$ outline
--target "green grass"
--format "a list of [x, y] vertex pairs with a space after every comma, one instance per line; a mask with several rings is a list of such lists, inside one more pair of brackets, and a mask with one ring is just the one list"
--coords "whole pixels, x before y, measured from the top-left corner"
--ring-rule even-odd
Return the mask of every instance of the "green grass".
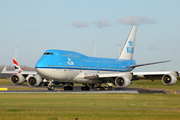
[[164, 85], [162, 82], [162, 80], [158, 79], [154, 81], [148, 80], [146, 79], [142, 79], [144, 80], [132, 81], [132, 84], [128, 87], [139, 87], [148, 88], [146, 87], [151, 88], [156, 88], [167, 89], [176, 90], [180, 90], [180, 80], [176, 81], [178, 82], [173, 85]]
[[[150, 119], [154, 120], [159, 119], [180, 119], [180, 95], [176, 94], [117, 94], [72, 94], [58, 93], [48, 94], [44, 93], [40, 94], [39, 93], [23, 94], [1, 93], [0, 106], [0, 119], [18, 119], [16, 120], [23, 119], [36, 119], [59, 120], [71, 120], [76, 118], [83, 119], [98, 120], [102, 120], [135, 119], [144, 119], [148, 120]], [[117, 109], [119, 108], [126, 108], [124, 109]]]
[[[11, 84], [10, 79], [0, 79], [0, 85], [12, 85], [12, 82]], [[24, 83], [22, 84], [27, 85], [27, 82], [24, 82], [26, 83]]]
[[7, 85], [5, 84], [9, 85], [7, 84], [12, 84], [10, 81], [10, 79], [0, 79], [0, 85]]
[[40, 120], [75, 120], [75, 118], [78, 118], [78, 120], [122, 120], [162, 120], [160, 119], [167, 120], [179, 120], [179, 117], [180, 111], [172, 111], [150, 110], [145, 110], [147, 111], [141, 110], [103, 110], [99, 109], [93, 110], [75, 110], [77, 109], [71, 110], [57, 110], [53, 109], [49, 110], [45, 110], [41, 109], [42, 110], [37, 109], [33, 109], [29, 110], [25, 109], [19, 110], [13, 109], [15, 110], [11, 111], [7, 109], [8, 110], [0, 110], [0, 119], [24, 120], [33, 120], [31, 119]]
[[180, 100], [180, 96], [178, 93], [177, 95], [173, 94], [71, 94], [59, 93], [61, 94], [56, 93], [52, 94], [44, 93], [39, 94], [39, 93], [34, 94], [34, 93], [19, 94], [7, 93], [1, 93], [0, 106], [0, 108], [154, 108], [154, 109], [158, 108], [179, 109], [180, 109], [180, 105], [179, 100]]
[[[3, 119], [24, 120], [25, 119], [30, 120], [34, 119], [53, 120], [75, 120], [76, 117], [79, 120], [118, 120], [122, 119], [149, 120], [158, 120], [160, 119], [167, 120], [171, 119], [176, 120], [180, 120], [180, 94], [68, 94], [62, 93], [58, 94], [58, 93], [49, 94], [45, 93], [37, 94], [32, 93], [27, 94], [23, 93], [22, 94], [14, 93], [16, 94], [8, 93], [0, 93], [0, 120]], [[151, 80], [143, 79], [138, 81], [132, 81], [132, 84], [128, 87], [136, 87], [151, 88], [156, 88], [176, 90], [180, 90], [180, 80], [175, 85], [169, 86], [164, 85], [161, 80], [155, 80], [153, 83]], [[0, 84], [5, 86], [11, 84], [12, 85], [9, 79], [0, 79]], [[21, 88], [7, 88], [13, 90], [30, 90], [31, 88], [27, 89]]]
[[[37, 90], [33, 88], [29, 88], [31, 87], [28, 88], [20, 88], [16, 87], [16, 85], [13, 86], [15, 87], [10, 87], [8, 88], [8, 87], [8, 85], [13, 85], [10, 81], [10, 79], [0, 79], [0, 85], [4, 85], [2, 86], [0, 86], [1, 87], [7, 88], [9, 89], [8, 90]], [[27, 85], [27, 82], [26, 82], [24, 83], [23, 84], [23, 85]]]

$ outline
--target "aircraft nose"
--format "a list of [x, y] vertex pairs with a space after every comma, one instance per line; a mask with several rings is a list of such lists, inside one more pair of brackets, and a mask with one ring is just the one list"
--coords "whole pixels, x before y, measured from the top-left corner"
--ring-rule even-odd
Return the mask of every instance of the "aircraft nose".
[[45, 65], [42, 59], [41, 59], [35, 64], [37, 65], [34, 67], [39, 68], [45, 67]]

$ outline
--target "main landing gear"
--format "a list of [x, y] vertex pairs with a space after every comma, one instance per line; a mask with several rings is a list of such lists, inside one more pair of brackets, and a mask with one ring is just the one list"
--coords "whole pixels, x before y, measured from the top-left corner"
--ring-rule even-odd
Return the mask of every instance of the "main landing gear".
[[82, 90], [90, 90], [90, 86], [89, 88], [88, 84], [83, 84], [86, 86], [82, 86], [81, 89]]
[[53, 79], [49, 80], [49, 83], [47, 88], [48, 90], [52, 90], [52, 92], [55, 88], [54, 83], [53, 85], [53, 80], [51, 80]]
[[112, 85], [112, 83], [107, 83], [107, 86], [102, 87], [99, 83], [97, 86], [96, 88], [95, 86], [95, 90], [98, 90], [96, 91], [101, 90], [113, 90]]
[[[92, 89], [99, 90], [112, 90], [113, 88], [112, 87], [112, 83], [107, 83], [107, 86], [102, 87], [101, 84], [90, 84], [84, 83], [82, 87], [81, 88], [82, 91], [86, 90], [90, 90], [90, 85]], [[47, 87], [48, 90], [52, 91], [56, 88], [55, 87], [53, 83], [53, 80], [51, 79], [50, 78], [49, 83]], [[73, 90], [73, 87], [74, 83], [68, 83], [68, 85], [66, 86], [64, 86], [64, 90]]]
[[64, 90], [73, 90], [73, 83], [68, 83], [68, 86], [64, 86]]

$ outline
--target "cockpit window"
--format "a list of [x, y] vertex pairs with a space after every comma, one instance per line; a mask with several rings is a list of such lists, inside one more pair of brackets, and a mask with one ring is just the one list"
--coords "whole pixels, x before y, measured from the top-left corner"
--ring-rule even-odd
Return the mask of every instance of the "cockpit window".
[[45, 52], [44, 55], [54, 55], [54, 54], [49, 52]]

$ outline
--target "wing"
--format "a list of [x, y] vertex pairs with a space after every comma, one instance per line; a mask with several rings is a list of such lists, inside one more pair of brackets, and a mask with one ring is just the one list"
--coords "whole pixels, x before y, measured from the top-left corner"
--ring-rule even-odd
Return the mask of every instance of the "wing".
[[91, 72], [89, 73], [84, 73], [84, 78], [91, 79], [105, 78], [110, 78], [115, 77], [122, 76], [128, 73], [131, 73], [129, 72], [107, 72], [95, 73]]
[[97, 73], [99, 72], [93, 73], [94, 72], [91, 72], [87, 73], [82, 73], [83, 75], [77, 76], [76, 79], [78, 79], [82, 77], [83, 76], [84, 79], [93, 80], [91, 81], [96, 80], [97, 83], [112, 83], [119, 87], [121, 87], [121, 88], [129, 86], [131, 84], [131, 80], [133, 77], [133, 73], [131, 72], [101, 72]]
[[180, 71], [157, 71], [155, 72], [109, 72], [93, 73], [84, 73], [84, 78], [87, 79], [93, 80], [94, 79], [100, 80], [104, 79], [105, 82], [107, 82], [107, 79], [111, 82], [115, 84], [116, 86], [121, 87], [126, 87], [130, 85], [132, 80], [138, 80], [138, 77], [143, 77], [151, 79], [153, 82], [155, 77], [162, 77], [162, 82], [166, 85], [172, 85], [176, 83], [177, 82], [177, 78], [179, 75]]
[[18, 70], [12, 71], [7, 71], [7, 69], [5, 66], [3, 70], [1, 73], [4, 74], [12, 74], [10, 79], [11, 83], [15, 84], [16, 85], [20, 85], [27, 81], [28, 85], [31, 86], [37, 87], [41, 85], [43, 78], [42, 80], [41, 76], [38, 75], [36, 71], [21, 71], [23, 70], [17, 71]]
[[151, 79], [153, 82], [154, 80], [154, 78], [157, 77], [162, 77], [162, 80], [163, 84], [168, 85], [172, 85], [176, 83], [177, 82], [177, 78], [179, 75], [179, 71], [153, 71], [151, 72], [133, 72], [134, 78], [143, 77]]
[[150, 63], [140, 64], [132, 65], [129, 67], [133, 68], [143, 66], [149, 65], [162, 63], [166, 62], [170, 62], [172, 60], [167, 60], [169, 61], [163, 61]]
[[7, 68], [5, 66], [1, 73], [6, 74], [16, 74], [21, 73], [23, 75], [27, 75], [31, 74], [32, 75], [36, 75], [38, 73], [35, 71], [7, 71]]

